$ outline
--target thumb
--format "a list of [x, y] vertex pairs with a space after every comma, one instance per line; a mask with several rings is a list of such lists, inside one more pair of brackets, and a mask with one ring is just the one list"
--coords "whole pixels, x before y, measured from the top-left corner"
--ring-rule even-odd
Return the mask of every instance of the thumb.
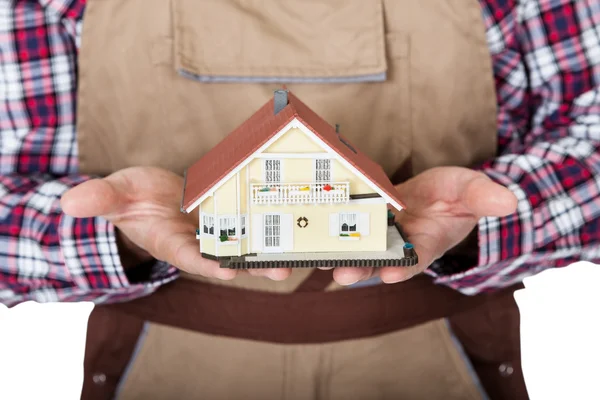
[[515, 213], [517, 206], [517, 198], [509, 189], [493, 181], [488, 177], [482, 174], [476, 174], [478, 175], [466, 182], [466, 186], [461, 195], [463, 203], [473, 214], [479, 217], [492, 216], [500, 217]]
[[78, 185], [64, 193], [61, 199], [61, 206], [64, 213], [73, 217], [80, 218], [100, 216], [110, 214], [115, 212], [121, 208], [125, 200], [115, 184], [107, 177], [102, 179], [93, 179]]

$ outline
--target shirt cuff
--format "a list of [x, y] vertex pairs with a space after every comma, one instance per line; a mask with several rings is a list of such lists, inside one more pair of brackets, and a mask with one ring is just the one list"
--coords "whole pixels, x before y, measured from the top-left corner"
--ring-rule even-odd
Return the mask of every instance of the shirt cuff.
[[178, 277], [178, 270], [169, 264], [159, 261], [150, 266], [149, 280], [131, 283], [121, 263], [117, 245], [114, 225], [102, 217], [86, 218], [75, 218], [62, 214], [59, 226], [59, 239], [64, 263], [73, 285], [73, 290], [64, 292], [63, 301], [93, 301], [99, 303], [111, 303], [131, 300], [151, 293], [164, 284], [174, 280]]
[[[474, 251], [467, 256], [464, 254], [441, 257], [425, 273], [435, 278], [435, 283], [447, 286], [466, 295], [473, 295], [502, 289], [521, 282], [523, 278], [537, 272], [536, 268], [522, 268], [526, 258], [522, 253], [530, 250], [531, 241], [525, 241], [531, 233], [531, 226], [524, 222], [531, 214], [531, 205], [527, 195], [520, 186], [510, 181], [505, 177], [492, 171], [484, 171], [493, 180], [511, 190], [518, 199], [517, 212], [505, 217], [484, 217], [479, 220], [477, 226], [477, 241], [473, 243]], [[516, 241], [514, 232], [520, 232], [522, 241]]]

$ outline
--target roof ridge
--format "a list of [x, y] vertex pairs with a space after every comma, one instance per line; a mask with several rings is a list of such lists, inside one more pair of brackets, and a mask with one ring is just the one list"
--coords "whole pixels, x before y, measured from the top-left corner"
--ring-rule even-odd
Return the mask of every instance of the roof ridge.
[[324, 145], [332, 150], [373, 185], [373, 189], [383, 191], [391, 200], [392, 204], [396, 203], [403, 208], [397, 193], [382, 166], [353, 144], [351, 140], [337, 131], [335, 127], [314, 111], [286, 87], [287, 103], [283, 108], [275, 107], [274, 96], [236, 127], [221, 141], [187, 169], [187, 182], [183, 193], [186, 210], [204, 196], [250, 157], [264, 146], [288, 124], [295, 119], [304, 126]]

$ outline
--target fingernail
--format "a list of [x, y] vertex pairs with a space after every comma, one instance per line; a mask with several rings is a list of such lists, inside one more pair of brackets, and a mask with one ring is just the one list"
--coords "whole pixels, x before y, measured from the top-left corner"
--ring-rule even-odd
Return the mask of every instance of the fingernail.
[[269, 271], [265, 276], [274, 281], [281, 281], [286, 279], [286, 278], [285, 274], [283, 274], [280, 272], [275, 270], [273, 271]]
[[356, 283], [360, 280], [360, 278], [349, 282], [344, 283], [342, 282], [338, 282], [339, 284], [343, 286], [347, 286], [352, 285]]
[[234, 270], [233, 272], [230, 270], [220, 270], [215, 274], [215, 278], [222, 280], [231, 280], [235, 278], [237, 274]]
[[411, 278], [411, 276], [403, 276], [401, 277], [396, 279], [388, 280], [390, 279], [384, 280], [384, 283], [391, 284], [402, 282], [407, 280]]

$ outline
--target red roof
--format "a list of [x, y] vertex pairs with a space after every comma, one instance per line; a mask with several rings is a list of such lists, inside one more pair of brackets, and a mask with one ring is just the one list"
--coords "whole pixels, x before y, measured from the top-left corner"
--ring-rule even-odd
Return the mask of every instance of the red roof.
[[374, 162], [335, 130], [335, 128], [324, 120], [290, 92], [288, 92], [288, 105], [275, 115], [273, 98], [195, 163], [187, 169], [182, 205], [184, 211], [210, 190], [231, 172], [251, 156], [291, 121], [296, 118], [344, 159], [359, 171], [382, 191], [402, 207], [405, 207], [398, 197], [398, 193], [380, 165]]

